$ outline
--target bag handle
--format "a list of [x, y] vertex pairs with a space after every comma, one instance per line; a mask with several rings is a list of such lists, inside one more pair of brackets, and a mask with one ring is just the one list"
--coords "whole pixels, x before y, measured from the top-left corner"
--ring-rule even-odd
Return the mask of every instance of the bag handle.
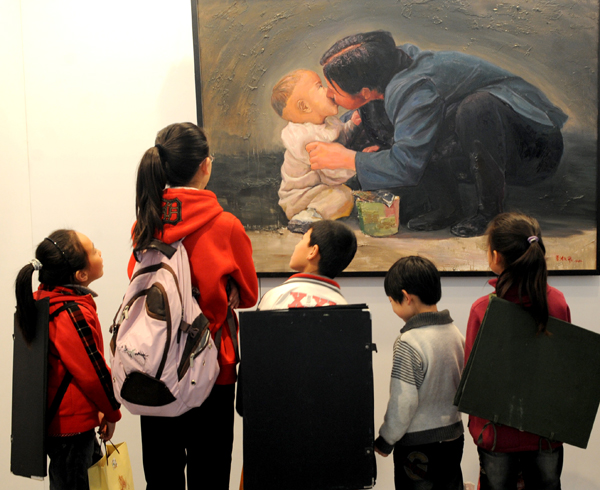
[[[104, 447], [104, 453], [106, 458], [106, 462], [108, 466], [109, 459], [108, 461], [108, 454], [106, 441], [101, 438], [100, 439], [101, 445], [105, 446]], [[117, 447], [112, 441], [110, 438], [108, 442], [114, 447], [114, 448], [117, 453], [120, 454], [120, 452]]]
[[488, 421], [483, 427], [480, 434], [478, 438], [477, 445], [479, 446], [483, 446], [483, 436], [484, 432], [488, 426], [492, 426], [494, 436], [491, 451], [495, 451], [497, 440], [497, 434], [496, 423], [491, 421]]

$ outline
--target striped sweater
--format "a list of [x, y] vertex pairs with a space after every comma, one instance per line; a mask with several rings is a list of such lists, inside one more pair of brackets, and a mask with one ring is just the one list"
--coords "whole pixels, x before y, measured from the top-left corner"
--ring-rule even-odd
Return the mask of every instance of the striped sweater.
[[464, 338], [455, 325], [447, 310], [439, 312], [429, 312], [416, 315], [407, 322], [394, 344], [394, 354], [390, 388], [390, 396], [383, 424], [380, 429], [380, 437], [374, 442], [377, 448], [387, 454], [391, 453], [395, 444], [406, 445], [418, 445], [455, 439], [461, 435], [464, 431], [460, 415], [453, 403], [454, 396], [459, 383], [463, 365], [464, 353]]

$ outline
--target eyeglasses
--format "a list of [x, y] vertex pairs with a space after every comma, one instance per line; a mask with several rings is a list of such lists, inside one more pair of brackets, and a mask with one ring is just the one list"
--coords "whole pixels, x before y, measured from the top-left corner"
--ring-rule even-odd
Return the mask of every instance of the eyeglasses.
[[209, 160], [211, 167], [214, 161], [214, 156], [212, 155], [208, 155], [205, 159], [200, 162], [200, 166], [201, 165], [207, 160]]

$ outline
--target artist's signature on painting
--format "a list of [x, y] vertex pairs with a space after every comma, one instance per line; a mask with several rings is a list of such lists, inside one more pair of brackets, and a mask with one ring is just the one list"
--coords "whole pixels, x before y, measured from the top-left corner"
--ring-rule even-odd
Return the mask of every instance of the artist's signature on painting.
[[555, 254], [555, 258], [557, 262], [577, 263], [582, 263], [583, 261], [584, 260], [573, 258], [572, 256], [556, 255]]

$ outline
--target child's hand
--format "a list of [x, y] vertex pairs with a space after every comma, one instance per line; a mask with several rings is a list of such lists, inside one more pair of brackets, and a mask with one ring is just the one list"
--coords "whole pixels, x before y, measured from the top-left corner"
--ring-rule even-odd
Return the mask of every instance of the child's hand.
[[103, 441], [108, 441], [113, 437], [116, 426], [116, 423], [108, 422], [105, 418], [104, 414], [99, 413], [100, 423], [99, 430], [98, 428], [98, 433]]
[[235, 282], [230, 279], [228, 283], [229, 294], [228, 295], [228, 304], [231, 309], [235, 309], [239, 307], [240, 301], [239, 290]]
[[352, 115], [350, 121], [351, 119], [351, 122], [357, 126], [358, 126], [362, 123], [362, 119], [361, 118], [358, 110], [355, 110]]
[[387, 457], [390, 455], [385, 453], [384, 453], [381, 451], [375, 446], [374, 449], [375, 452], [383, 457]]
[[364, 149], [360, 151], [368, 153], [373, 152], [375, 152], [379, 151], [380, 147], [381, 146], [375, 145], [364, 148]]

